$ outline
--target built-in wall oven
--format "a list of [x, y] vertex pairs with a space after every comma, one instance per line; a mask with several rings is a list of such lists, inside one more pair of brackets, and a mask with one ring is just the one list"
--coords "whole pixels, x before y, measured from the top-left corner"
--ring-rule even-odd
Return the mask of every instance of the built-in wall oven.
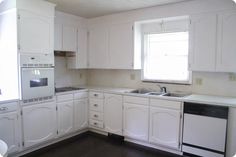
[[46, 98], [55, 96], [54, 95], [54, 62], [52, 56], [48, 55], [22, 55], [20, 56], [21, 68], [21, 96], [22, 100], [26, 101], [29, 100], [33, 101], [33, 100]]

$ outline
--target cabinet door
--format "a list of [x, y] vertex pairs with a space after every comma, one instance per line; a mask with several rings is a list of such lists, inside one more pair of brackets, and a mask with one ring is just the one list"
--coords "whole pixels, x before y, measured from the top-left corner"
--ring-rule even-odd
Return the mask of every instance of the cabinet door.
[[155, 107], [151, 107], [150, 110], [150, 123], [149, 138], [149, 142], [167, 147], [173, 148], [175, 149], [179, 149], [180, 127], [180, 111], [176, 110], [160, 108]]
[[73, 101], [68, 101], [70, 102], [65, 102], [57, 103], [58, 109], [58, 132], [59, 136], [61, 136], [69, 133], [73, 131], [73, 126], [74, 120], [73, 122], [74, 116], [73, 117], [74, 106]]
[[63, 29], [62, 27], [63, 31], [62, 30], [63, 34], [63, 42], [62, 40], [63, 50], [66, 51], [77, 52], [77, 29], [76, 27], [63, 25]]
[[74, 103], [74, 108], [75, 106], [74, 113], [74, 124], [75, 130], [78, 130], [86, 128], [88, 125], [88, 100], [87, 98], [85, 99], [75, 100]]
[[105, 130], [110, 133], [119, 134], [117, 135], [122, 135], [122, 97], [121, 95], [109, 94], [105, 94], [104, 111], [104, 116]]
[[9, 112], [11, 113], [0, 114], [0, 139], [1, 139], [7, 143], [8, 147], [8, 153], [10, 153], [17, 152], [19, 149], [21, 144], [20, 141], [21, 138], [20, 137], [21, 133], [20, 128], [19, 114], [16, 112]]
[[110, 68], [115, 69], [133, 69], [134, 51], [134, 44], [133, 40], [134, 40], [133, 28], [133, 24], [131, 23], [126, 23], [124, 24], [120, 24], [114, 25], [110, 27], [109, 38], [109, 46], [110, 64]]
[[146, 106], [125, 103], [124, 106], [124, 123], [123, 121], [124, 136], [138, 140], [148, 141], [148, 116], [149, 114], [148, 107]]
[[56, 50], [61, 51], [62, 49], [62, 24], [57, 24], [56, 22], [54, 29], [54, 50]]
[[90, 27], [89, 36], [89, 68], [93, 68], [98, 69], [108, 68], [109, 61], [108, 46], [108, 28], [104, 25], [96, 25], [91, 28]]
[[235, 60], [236, 56], [236, 43], [235, 45], [236, 37], [236, 30], [235, 32], [236, 24], [236, 11], [228, 11], [230, 12], [225, 12], [219, 15], [218, 26], [219, 26], [218, 31], [218, 44], [217, 63], [217, 71], [224, 72], [236, 72], [236, 64]]
[[57, 134], [56, 111], [56, 106], [55, 102], [47, 102], [49, 103], [36, 104], [29, 106], [27, 106], [23, 107], [23, 121], [24, 143], [24, 147], [29, 147], [43, 142], [54, 138]]
[[31, 53], [44, 54], [48, 54], [53, 53], [54, 37], [54, 22], [53, 18], [46, 17], [40, 16], [31, 12], [24, 11], [20, 10], [19, 13], [18, 23], [19, 25], [18, 27], [19, 33], [20, 53]]
[[217, 15], [215, 14], [199, 14], [201, 15], [197, 15], [191, 16], [190, 33], [190, 44], [189, 65], [189, 69], [193, 71], [215, 71], [215, 67], [216, 49], [217, 29]]

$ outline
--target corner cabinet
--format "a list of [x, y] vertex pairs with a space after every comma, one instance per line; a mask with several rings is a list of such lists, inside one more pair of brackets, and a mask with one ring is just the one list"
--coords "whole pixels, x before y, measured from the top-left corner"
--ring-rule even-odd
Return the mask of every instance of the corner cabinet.
[[54, 29], [54, 17], [49, 17], [43, 16], [27, 11], [23, 10], [19, 10], [18, 15], [18, 30], [19, 38], [18, 36], [19, 42], [18, 48], [20, 52], [20, 53], [24, 53], [31, 54], [29, 53], [38, 54], [51, 54], [53, 53]]
[[122, 114], [123, 106], [122, 101], [122, 97], [121, 95], [111, 94], [105, 93], [104, 96], [104, 117], [105, 131], [115, 134], [123, 136], [122, 135], [122, 118], [123, 120]]
[[164, 100], [151, 99], [150, 102], [151, 107], [150, 108], [149, 137], [149, 142], [157, 145], [167, 147], [178, 150], [180, 149], [180, 144], [181, 116], [181, 102], [177, 102]]
[[236, 64], [235, 60], [236, 56], [236, 43], [235, 45], [236, 37], [236, 30], [235, 32], [236, 24], [236, 11], [229, 11], [219, 14], [218, 23], [218, 42], [217, 61], [217, 70], [221, 72], [236, 72]]
[[48, 102], [39, 104], [35, 104], [28, 106], [24, 106], [22, 107], [23, 117], [23, 128], [24, 136], [23, 134], [24, 147], [30, 147], [36, 145], [54, 138], [57, 136], [57, 132], [56, 107], [56, 103], [57, 102], [53, 101], [52, 102]]

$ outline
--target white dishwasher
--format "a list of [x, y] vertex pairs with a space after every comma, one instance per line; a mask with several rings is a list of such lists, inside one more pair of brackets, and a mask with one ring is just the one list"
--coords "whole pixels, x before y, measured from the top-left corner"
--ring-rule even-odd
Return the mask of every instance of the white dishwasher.
[[206, 104], [188, 103], [184, 102], [184, 117], [183, 140], [183, 144], [182, 149], [184, 153], [184, 156], [191, 156], [193, 155], [203, 157], [225, 157], [226, 147], [227, 122], [228, 120], [228, 107], [210, 105]]

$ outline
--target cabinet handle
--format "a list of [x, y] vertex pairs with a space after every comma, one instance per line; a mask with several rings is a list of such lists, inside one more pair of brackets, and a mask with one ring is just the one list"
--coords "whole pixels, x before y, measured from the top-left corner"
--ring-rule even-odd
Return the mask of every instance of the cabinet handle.
[[97, 116], [99, 115], [94, 115], [95, 118], [99, 117]]
[[95, 104], [94, 103], [94, 107], [97, 107], [99, 105]]
[[99, 94], [94, 94], [95, 97], [99, 96], [97, 95]]
[[95, 125], [97, 125], [96, 121], [94, 124]]
[[1, 106], [0, 111], [7, 111], [9, 109], [6, 107], [2, 107]]

